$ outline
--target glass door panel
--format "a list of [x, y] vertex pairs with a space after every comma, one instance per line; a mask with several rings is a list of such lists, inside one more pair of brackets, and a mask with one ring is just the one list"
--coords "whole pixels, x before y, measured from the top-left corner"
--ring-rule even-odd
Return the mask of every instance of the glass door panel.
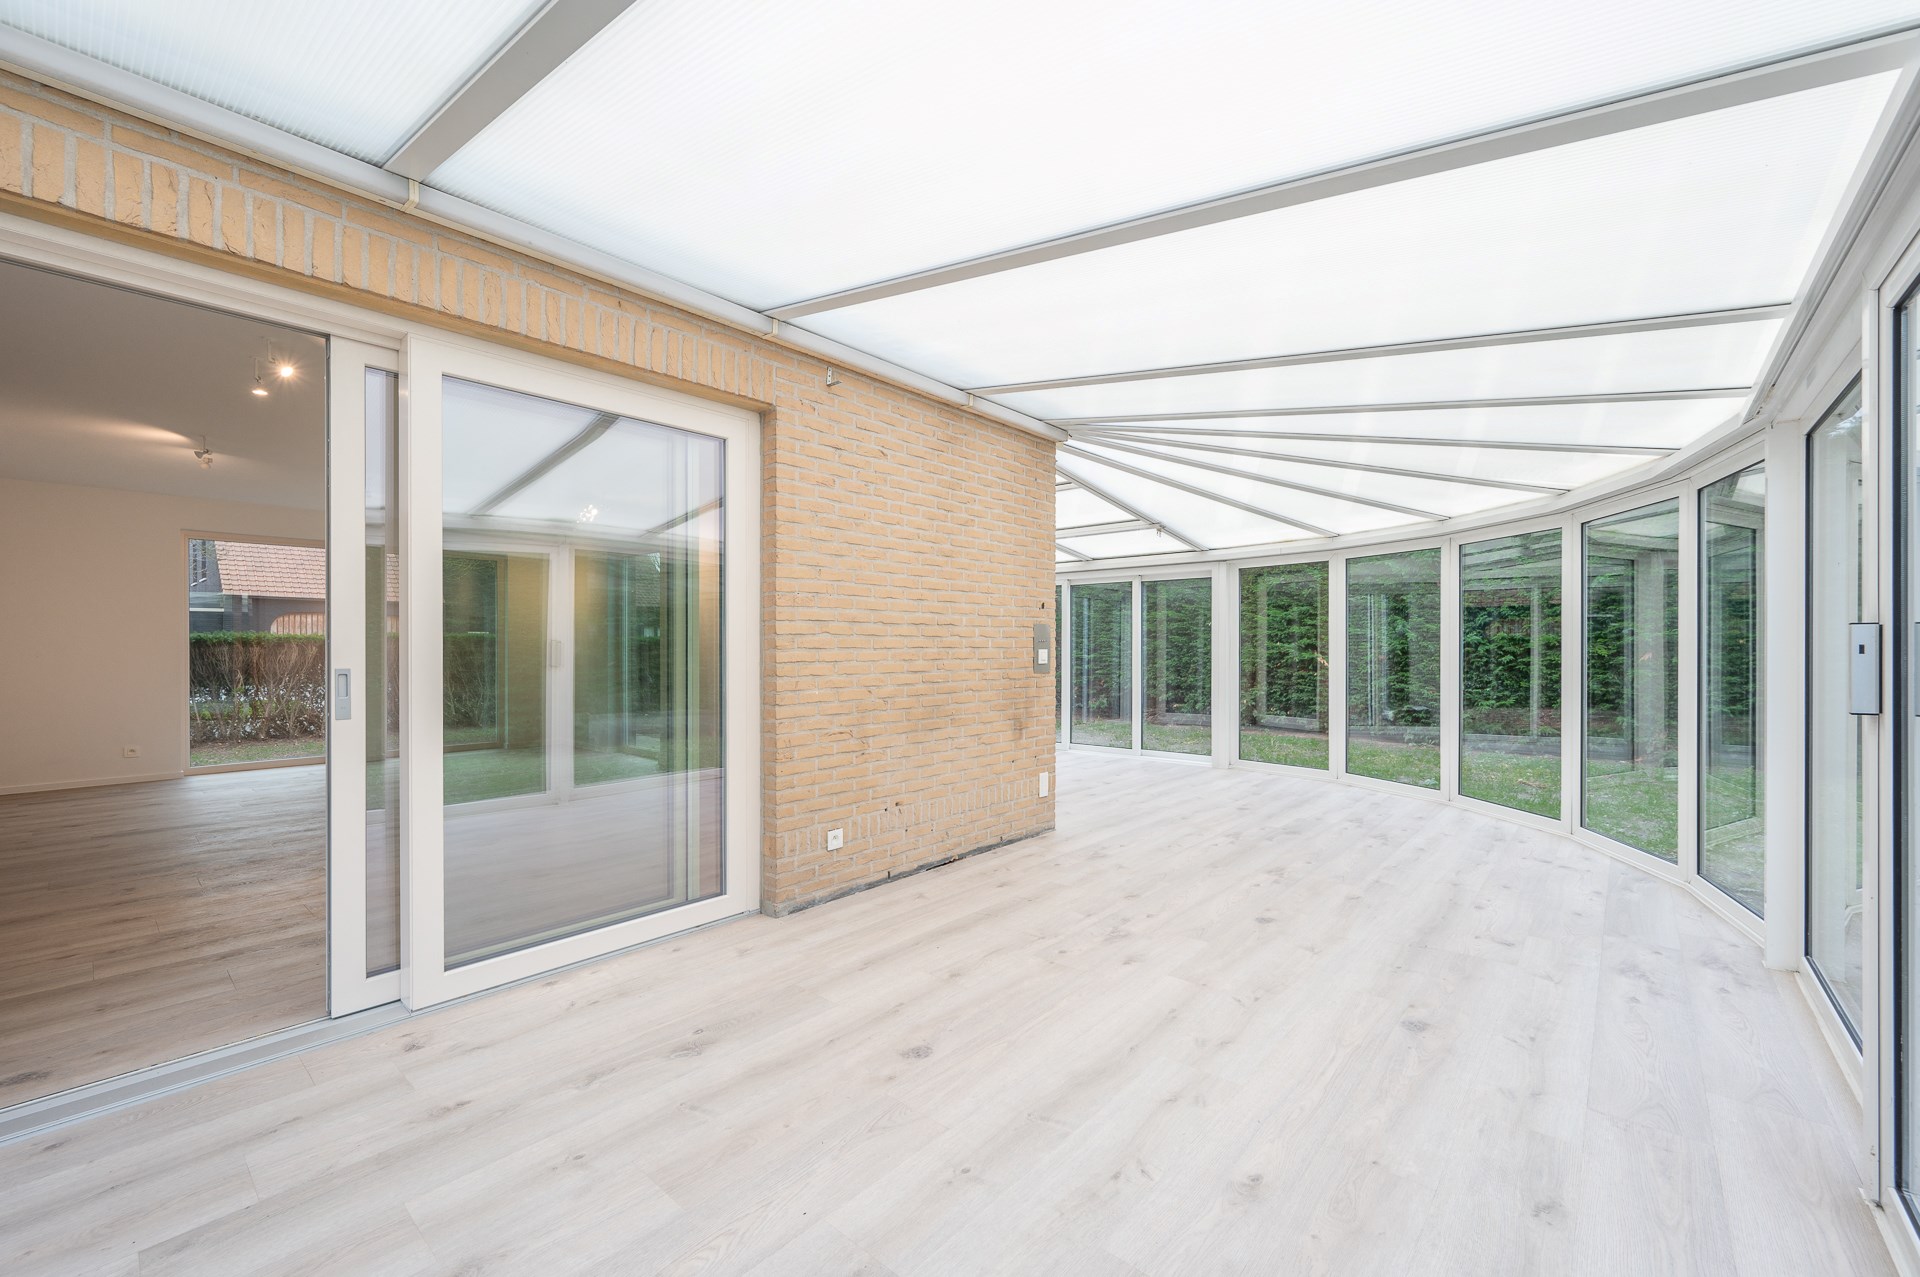
[[1867, 616], [1861, 397], [1856, 383], [1808, 438], [1807, 767], [1807, 951], [1810, 963], [1857, 1042], [1862, 1024], [1865, 788], [1863, 738], [1869, 720], [1848, 712], [1850, 642], [1846, 625]]
[[1763, 589], [1764, 581], [1765, 471], [1758, 465], [1708, 485], [1700, 491], [1701, 549], [1700, 631], [1701, 703], [1699, 801], [1699, 874], [1758, 915], [1764, 912], [1764, 786], [1762, 736], [1764, 702]]
[[1240, 759], [1327, 770], [1329, 762], [1328, 563], [1323, 561], [1247, 569], [1240, 573], [1240, 689], [1238, 752]]
[[1679, 844], [1678, 783], [1679, 518], [1677, 502], [1669, 500], [1585, 524], [1583, 531], [1586, 605], [1585, 722], [1582, 780], [1582, 823], [1588, 829], [1676, 864]]
[[1461, 741], [1459, 791], [1463, 795], [1553, 819], [1561, 814], [1561, 665], [1562, 537], [1557, 528], [1461, 546]]
[[1133, 744], [1131, 655], [1133, 585], [1132, 581], [1071, 586], [1070, 597], [1074, 615], [1071, 648], [1072, 674], [1072, 715], [1070, 738], [1073, 743], [1131, 749]]
[[1142, 582], [1142, 749], [1204, 755], [1211, 753], [1211, 581], [1206, 578]]
[[722, 440], [449, 376], [443, 381], [442, 732], [444, 800], [444, 947], [448, 970], [609, 926], [722, 893], [725, 782], [722, 723]]
[[1350, 559], [1347, 564], [1347, 773], [1438, 790], [1441, 782], [1441, 552], [1438, 548]]

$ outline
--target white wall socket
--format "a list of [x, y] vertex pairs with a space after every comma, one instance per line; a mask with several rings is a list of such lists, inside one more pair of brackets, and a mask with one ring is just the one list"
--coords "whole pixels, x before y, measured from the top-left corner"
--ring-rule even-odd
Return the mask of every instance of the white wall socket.
[[123, 747], [121, 752], [121, 756], [128, 759], [141, 757], [141, 748], [136, 745], [128, 745]]
[[1044, 797], [1048, 796], [1049, 790], [1049, 773], [1043, 770], [1039, 776], [1039, 796]]
[[826, 837], [826, 848], [830, 851], [842, 849], [844, 839], [844, 834], [842, 829], [835, 828], [828, 831]]

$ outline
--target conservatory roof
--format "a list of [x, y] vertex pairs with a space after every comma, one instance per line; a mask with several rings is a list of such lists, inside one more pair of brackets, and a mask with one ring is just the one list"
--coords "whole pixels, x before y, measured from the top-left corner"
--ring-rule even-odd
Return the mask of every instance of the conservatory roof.
[[241, 0], [0, 0], [0, 58], [32, 74], [124, 97], [163, 92], [199, 128], [274, 154], [273, 137], [361, 186], [418, 180], [421, 207], [633, 280], [685, 303], [908, 378], [1059, 439], [1059, 562], [1297, 543], [1469, 515], [1557, 496], [1675, 452], [1751, 412], [1809, 300], [1819, 265], [1908, 86], [1920, 0], [1621, 0], [1609, 5], [1470, 0], [1369, 5], [989, 0], [934, 8], [872, 0], [426, 0], [267, 7]]

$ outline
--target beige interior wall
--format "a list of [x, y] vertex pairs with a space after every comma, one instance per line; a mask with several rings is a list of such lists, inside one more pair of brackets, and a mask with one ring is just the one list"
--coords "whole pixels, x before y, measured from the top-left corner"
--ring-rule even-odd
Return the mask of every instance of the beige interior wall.
[[[0, 478], [0, 671], [0, 793], [180, 775], [186, 764], [186, 530], [235, 536], [319, 540], [325, 532], [322, 512]], [[139, 748], [138, 758], [122, 757], [128, 746]]]

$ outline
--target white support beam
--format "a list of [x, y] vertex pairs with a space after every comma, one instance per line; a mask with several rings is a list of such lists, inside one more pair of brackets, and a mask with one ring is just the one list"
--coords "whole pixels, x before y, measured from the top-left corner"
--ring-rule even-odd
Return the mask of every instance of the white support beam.
[[1159, 530], [1156, 525], [1146, 520], [1132, 519], [1056, 528], [1056, 537], [1065, 538], [1102, 535], [1132, 531], [1149, 530]]
[[1159, 485], [1295, 528], [1315, 536], [1332, 537], [1337, 535], [1329, 529], [1264, 508], [1200, 488], [1109, 457], [1100, 456], [1068, 443], [1060, 446], [1059, 451], [1090, 463], [1107, 467]]
[[1063, 471], [1057, 471], [1070, 479], [1073, 486], [1087, 491], [1183, 545], [1191, 551], [1200, 552], [1204, 548], [1200, 542], [1183, 534], [1163, 520], [1154, 519], [1137, 508], [1125, 502], [1101, 486]]
[[1148, 442], [1154, 436], [1187, 436], [1327, 442], [1353, 442], [1371, 444], [1552, 452], [1582, 454], [1665, 456], [1681, 450], [1672, 446], [1585, 444], [1543, 440], [1537, 441], [1488, 440], [1447, 437], [1381, 436], [1361, 433], [1266, 431], [1172, 426], [1158, 427], [1143, 424], [1135, 426], [1100, 426], [1097, 430], [1083, 429], [1073, 433], [1077, 436], [1096, 433], [1117, 437], [1138, 438]]
[[1340, 167], [783, 305], [767, 312], [781, 320], [798, 318], [1273, 211], [1757, 102], [1903, 67], [1914, 51], [1919, 27], [1909, 26], [1898, 31], [1519, 124]]
[[550, 0], [499, 51], [388, 157], [383, 167], [406, 178], [422, 181], [633, 4], [634, 0]]
[[1075, 437], [1113, 447], [1124, 447], [1128, 442], [1156, 446], [1171, 460], [1178, 460], [1179, 451], [1196, 451], [1313, 466], [1547, 495], [1564, 494], [1569, 488], [1516, 481], [1468, 476], [1350, 461], [1175, 439], [1164, 439], [1144, 434], [1088, 430], [1075, 433]]
[[[1266, 485], [1428, 520], [1437, 520], [1443, 517], [1436, 512], [1369, 497], [1324, 488], [1296, 481], [1277, 478], [1196, 458], [1174, 456], [1159, 451], [1116, 442], [1106, 439], [1086, 440], [1100, 447]], [[1222, 500], [1217, 494], [1208, 494], [1213, 500]]]
[[1787, 317], [1793, 309], [1791, 301], [1770, 304], [1642, 318], [1324, 350], [1197, 364], [1183, 365], [979, 387], [971, 389], [976, 395], [996, 395], [1085, 387], [1402, 356], [1754, 322]]
[[1471, 409], [1532, 408], [1583, 405], [1688, 401], [1719, 398], [1744, 400], [1752, 391], [1749, 386], [1521, 397], [1248, 409], [1052, 418], [1053, 424], [1069, 427], [1135, 423], [1308, 417]]

